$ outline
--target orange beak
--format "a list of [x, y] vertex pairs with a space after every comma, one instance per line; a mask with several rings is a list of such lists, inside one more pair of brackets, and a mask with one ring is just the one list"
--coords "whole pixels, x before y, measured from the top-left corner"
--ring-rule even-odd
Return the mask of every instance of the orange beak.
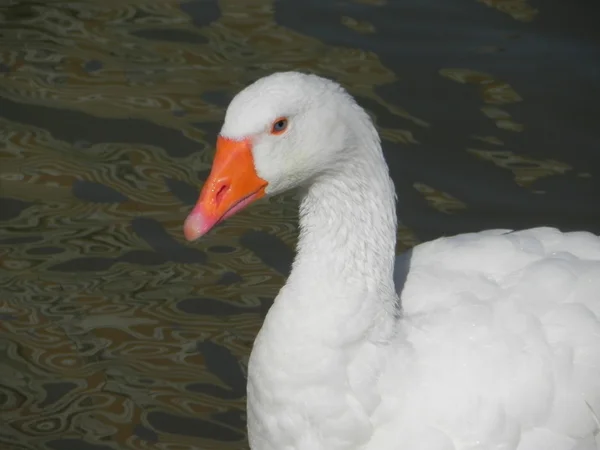
[[187, 218], [184, 225], [184, 236], [189, 241], [193, 241], [205, 234], [222, 221], [230, 217], [254, 201], [264, 196], [266, 187], [268, 183], [257, 175], [254, 165], [251, 142], [248, 140], [236, 141], [226, 138], [218, 137], [215, 156], [210, 174], [203, 187], [198, 202]]

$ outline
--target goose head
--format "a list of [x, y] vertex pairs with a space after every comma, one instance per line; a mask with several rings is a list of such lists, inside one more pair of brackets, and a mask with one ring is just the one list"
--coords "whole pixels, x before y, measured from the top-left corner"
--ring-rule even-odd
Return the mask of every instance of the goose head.
[[217, 140], [215, 156], [210, 174], [203, 187], [198, 202], [186, 220], [184, 226], [185, 238], [191, 241], [199, 238], [219, 223], [262, 197], [275, 195], [303, 185], [308, 185], [319, 177], [337, 169], [348, 160], [356, 133], [355, 120], [365, 114], [356, 104], [350, 95], [337, 83], [317, 76], [291, 72], [282, 72], [262, 78], [247, 87], [234, 97], [227, 109], [223, 125]]

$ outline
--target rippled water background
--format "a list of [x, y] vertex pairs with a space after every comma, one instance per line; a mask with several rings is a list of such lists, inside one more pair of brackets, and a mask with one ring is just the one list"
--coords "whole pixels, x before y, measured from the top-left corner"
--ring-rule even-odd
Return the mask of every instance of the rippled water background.
[[331, 77], [343, 83], [375, 118], [398, 191], [401, 220], [399, 250], [438, 236], [485, 228], [545, 225], [600, 231], [600, 131], [600, 34], [598, 9], [592, 2], [515, 0], [313, 0], [309, 1], [237, 0], [126, 0], [34, 1], [0, 0], [0, 448], [9, 450], [210, 449], [246, 449], [244, 412], [245, 368], [252, 341], [289, 268], [296, 236], [294, 195], [259, 203], [233, 218], [195, 245], [184, 243], [181, 226], [210, 167], [215, 137], [229, 99], [246, 84], [274, 70], [300, 69]]

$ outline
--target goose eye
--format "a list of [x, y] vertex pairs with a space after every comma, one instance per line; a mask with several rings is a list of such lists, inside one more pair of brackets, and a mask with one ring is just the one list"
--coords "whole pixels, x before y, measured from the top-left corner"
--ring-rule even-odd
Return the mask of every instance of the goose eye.
[[288, 119], [286, 118], [277, 118], [273, 123], [271, 131], [272, 134], [281, 134], [286, 131], [288, 124]]

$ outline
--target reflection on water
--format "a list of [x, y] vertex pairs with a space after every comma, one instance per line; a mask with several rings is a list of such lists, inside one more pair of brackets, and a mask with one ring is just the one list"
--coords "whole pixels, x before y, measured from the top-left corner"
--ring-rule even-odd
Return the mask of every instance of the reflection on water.
[[532, 7], [527, 0], [477, 0], [482, 3], [495, 8], [511, 16], [515, 19], [520, 21], [527, 22], [534, 20], [539, 12], [536, 8]]
[[435, 1], [325, 1], [221, 0], [45, 1], [0, 1], [0, 449], [245, 449], [245, 366], [254, 336], [289, 269], [296, 237], [294, 194], [262, 202], [237, 215], [196, 245], [184, 244], [181, 226], [209, 169], [213, 143], [228, 100], [247, 83], [274, 70], [299, 69], [338, 79], [359, 99], [377, 123], [399, 195], [400, 209], [399, 251], [436, 236], [491, 227], [519, 227], [543, 224], [600, 231], [597, 203], [599, 158], [593, 106], [581, 107], [597, 90], [598, 52], [586, 40], [571, 38], [566, 27], [563, 41], [544, 33], [547, 23], [570, 12], [568, 4], [544, 6], [545, 20], [532, 0]]

